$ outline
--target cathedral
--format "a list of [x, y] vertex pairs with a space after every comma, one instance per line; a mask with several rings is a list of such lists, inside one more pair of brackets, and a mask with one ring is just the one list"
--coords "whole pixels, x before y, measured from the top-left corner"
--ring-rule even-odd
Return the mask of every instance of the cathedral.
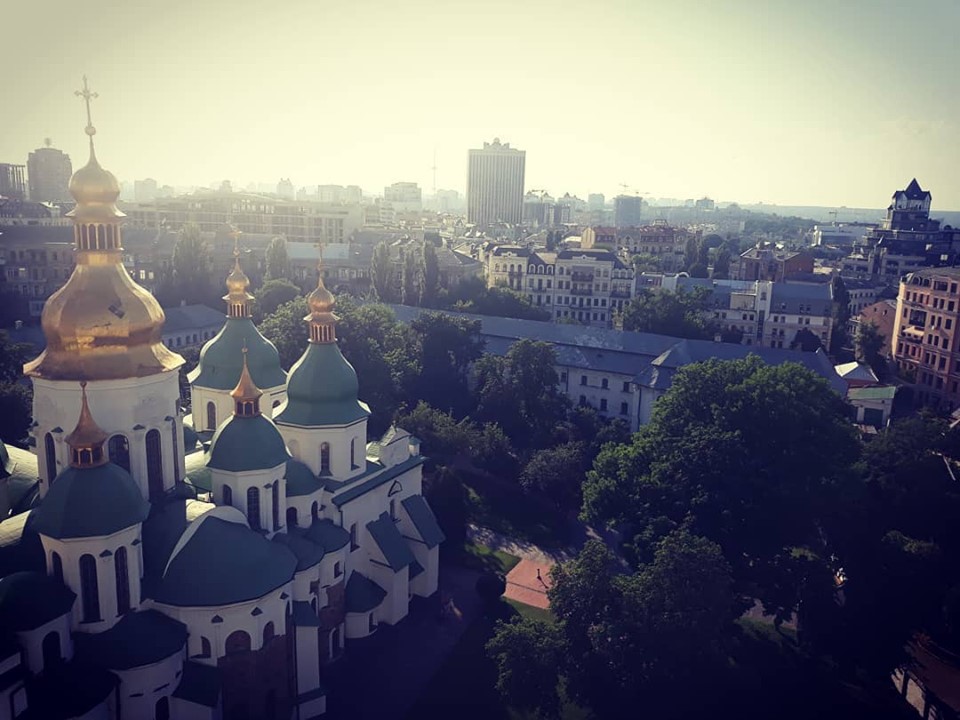
[[[358, 399], [358, 379], [337, 345], [335, 299], [321, 279], [308, 298], [308, 341], [301, 357], [286, 374], [274, 346], [260, 334], [251, 319], [252, 295], [238, 257], [226, 283], [226, 318], [222, 330], [203, 347], [198, 366], [189, 374], [191, 415], [182, 410], [179, 377], [184, 360], [161, 343], [164, 313], [152, 295], [136, 284], [124, 268], [118, 181], [97, 162], [89, 104], [93, 96], [84, 84], [90, 159], [71, 179], [76, 268], [66, 284], [47, 301], [41, 318], [47, 348], [23, 369], [34, 389], [32, 436], [37, 456], [0, 444], [0, 489], [10, 514], [0, 524], [0, 719], [304, 719], [321, 716], [327, 707], [324, 668], [342, 655], [346, 643], [403, 620], [414, 598], [434, 596], [438, 586], [438, 554], [443, 535], [421, 491], [423, 460], [416, 437], [394, 427], [376, 442], [367, 442], [368, 407]], [[35, 490], [27, 491], [32, 458]]]

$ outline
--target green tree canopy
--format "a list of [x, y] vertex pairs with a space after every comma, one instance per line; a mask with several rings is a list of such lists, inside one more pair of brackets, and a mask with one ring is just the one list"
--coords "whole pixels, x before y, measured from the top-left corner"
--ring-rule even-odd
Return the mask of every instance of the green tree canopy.
[[371, 280], [376, 296], [380, 301], [389, 303], [398, 301], [394, 287], [394, 272], [391, 257], [390, 246], [386, 241], [382, 241], [375, 246], [371, 263]]
[[558, 668], [563, 665], [565, 645], [562, 634], [557, 626], [528, 618], [515, 618], [510, 623], [499, 622], [494, 635], [486, 647], [488, 654], [494, 661], [497, 667], [497, 689], [511, 704], [530, 712], [537, 713], [544, 717], [556, 717], [559, 701], [557, 692], [558, 682]]
[[167, 304], [179, 304], [183, 301], [187, 304], [215, 304], [215, 289], [211, 280], [211, 261], [209, 249], [201, 234], [199, 226], [194, 223], [188, 223], [181, 229], [174, 247], [172, 259], [173, 275], [172, 286], [167, 293]]
[[0, 382], [0, 440], [7, 443], [22, 445], [26, 440], [32, 417], [32, 394], [30, 388], [17, 382]]
[[267, 246], [265, 257], [266, 265], [266, 280], [276, 280], [288, 277], [290, 270], [286, 239], [283, 237], [279, 236], [273, 238]]
[[471, 364], [480, 358], [483, 348], [479, 322], [437, 313], [422, 313], [409, 325], [420, 345], [421, 371], [413, 384], [413, 397], [422, 400], [435, 407], [449, 409], [457, 416], [461, 416], [471, 408], [472, 401], [467, 382], [468, 370]]
[[259, 313], [264, 317], [275, 312], [278, 307], [297, 298], [302, 294], [299, 287], [284, 277], [268, 280], [255, 294]]
[[710, 339], [713, 335], [712, 323], [707, 321], [704, 314], [708, 306], [709, 291], [703, 288], [699, 288], [693, 293], [643, 289], [625, 308], [623, 314], [623, 329], [627, 330], [660, 334], [693, 339]]
[[308, 333], [304, 317], [309, 313], [305, 297], [300, 297], [278, 306], [274, 312], [266, 316], [259, 325], [260, 332], [277, 347], [282, 367], [288, 370], [303, 353], [307, 345]]

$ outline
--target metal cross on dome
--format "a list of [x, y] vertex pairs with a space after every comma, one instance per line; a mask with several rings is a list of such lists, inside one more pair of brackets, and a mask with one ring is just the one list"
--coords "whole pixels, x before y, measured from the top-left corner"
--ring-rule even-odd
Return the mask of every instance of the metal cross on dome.
[[91, 91], [88, 86], [87, 76], [83, 75], [83, 89], [75, 91], [75, 96], [82, 97], [85, 102], [87, 117], [87, 126], [86, 131], [89, 136], [95, 135], [96, 131], [92, 123], [90, 107], [90, 100], [98, 98], [98, 93]]

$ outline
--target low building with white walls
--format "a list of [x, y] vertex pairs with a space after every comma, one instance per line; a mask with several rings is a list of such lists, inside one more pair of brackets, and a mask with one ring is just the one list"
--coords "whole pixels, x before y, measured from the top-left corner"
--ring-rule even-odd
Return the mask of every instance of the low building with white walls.
[[[342, 655], [348, 638], [363, 637], [406, 618], [412, 598], [435, 595], [442, 533], [423, 495], [419, 441], [395, 427], [376, 443], [366, 441], [367, 407], [357, 399], [358, 379], [336, 345], [334, 300], [321, 281], [309, 298], [310, 345], [287, 379], [274, 347], [258, 333], [250, 320], [248, 282], [237, 260], [227, 283], [227, 318], [222, 329], [204, 347], [198, 368], [190, 376], [194, 417], [185, 418], [179, 403], [178, 376], [183, 360], [164, 340], [164, 313], [152, 296], [132, 280], [124, 266], [117, 179], [98, 164], [89, 127], [91, 159], [70, 181], [77, 262], [69, 281], [47, 302], [41, 319], [47, 347], [24, 370], [34, 385], [33, 436], [38, 457], [0, 445], [0, 635], [0, 670], [8, 681], [0, 687], [0, 718], [208, 720], [314, 718], [326, 712], [325, 666]], [[184, 444], [184, 420], [191, 420], [210, 452], [195, 451]]]

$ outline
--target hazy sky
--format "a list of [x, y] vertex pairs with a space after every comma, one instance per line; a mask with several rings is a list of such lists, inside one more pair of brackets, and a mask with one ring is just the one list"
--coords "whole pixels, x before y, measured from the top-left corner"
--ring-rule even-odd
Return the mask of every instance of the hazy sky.
[[914, 176], [933, 193], [934, 209], [960, 209], [960, 2], [956, 0], [628, 0], [618, 1], [458, 0], [260, 0], [70, 1], [9, 2], [3, 13], [0, 162], [20, 162], [48, 136], [81, 166], [86, 158], [82, 102], [73, 96], [85, 72], [100, 97], [94, 104], [99, 159], [123, 180], [152, 176], [162, 184], [273, 182], [288, 175], [297, 186], [320, 183], [357, 184], [376, 194], [389, 182], [412, 179], [430, 193], [434, 151], [437, 187], [464, 190], [467, 150], [496, 136], [527, 152], [527, 188], [580, 194], [631, 191], [680, 198], [704, 196], [750, 202], [880, 207]]

